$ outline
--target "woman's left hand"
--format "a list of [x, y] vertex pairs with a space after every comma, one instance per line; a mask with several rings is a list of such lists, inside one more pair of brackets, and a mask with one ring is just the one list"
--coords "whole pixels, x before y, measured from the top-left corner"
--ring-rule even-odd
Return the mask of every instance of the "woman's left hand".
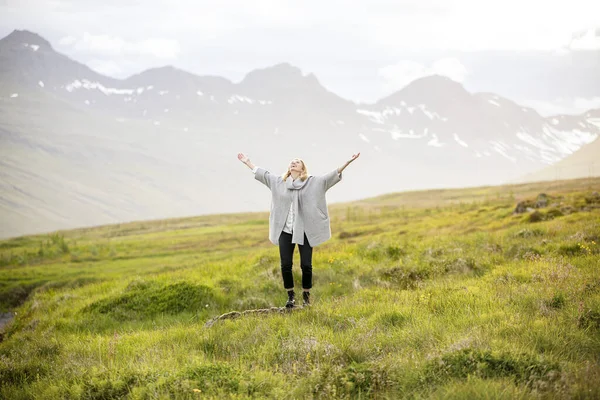
[[357, 159], [360, 155], [360, 152], [356, 154], [353, 154], [351, 158], [348, 162], [348, 164], [352, 162]]

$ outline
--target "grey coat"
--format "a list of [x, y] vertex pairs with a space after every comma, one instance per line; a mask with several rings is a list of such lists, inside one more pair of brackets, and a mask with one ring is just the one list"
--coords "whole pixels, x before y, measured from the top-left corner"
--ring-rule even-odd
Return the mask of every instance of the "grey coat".
[[291, 185], [286, 185], [281, 176], [275, 175], [264, 169], [259, 167], [255, 174], [255, 179], [266, 185], [271, 191], [272, 197], [269, 221], [269, 238], [272, 243], [277, 245], [286, 221], [291, 204], [294, 204], [295, 217], [292, 242], [302, 245], [304, 244], [304, 233], [312, 247], [316, 246], [328, 240], [331, 236], [330, 223], [325, 194], [329, 189], [340, 181], [342, 177], [336, 169], [322, 176], [310, 176], [299, 190], [287, 189]]

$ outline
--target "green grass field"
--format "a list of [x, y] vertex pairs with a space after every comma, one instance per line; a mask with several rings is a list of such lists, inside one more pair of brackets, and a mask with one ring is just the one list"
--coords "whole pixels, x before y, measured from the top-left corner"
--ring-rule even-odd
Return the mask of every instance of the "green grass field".
[[[105, 226], [0, 241], [0, 311], [16, 311], [16, 318], [6, 326], [0, 347], [0, 397], [8, 399], [303, 398], [470, 398], [503, 399], [537, 398], [600, 399], [600, 208], [600, 178], [509, 186], [399, 193], [352, 203], [330, 205], [333, 239], [314, 249], [313, 307], [293, 312], [246, 316], [205, 327], [207, 320], [226, 312], [284, 305], [286, 296], [282, 288], [277, 247], [268, 242], [268, 214], [261, 213], [221, 215]], [[534, 200], [542, 192], [549, 195], [549, 205], [534, 212], [512, 214], [518, 200]], [[294, 266], [296, 282], [301, 282], [297, 251]]]

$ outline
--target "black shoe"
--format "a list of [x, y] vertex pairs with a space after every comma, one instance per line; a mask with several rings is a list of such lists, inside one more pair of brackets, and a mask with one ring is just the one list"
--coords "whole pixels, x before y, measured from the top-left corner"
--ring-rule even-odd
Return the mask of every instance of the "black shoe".
[[303, 306], [310, 306], [310, 292], [304, 291], [303, 292]]
[[291, 291], [288, 291], [288, 300], [285, 306], [287, 308], [293, 308], [295, 305], [295, 293], [293, 290], [289, 290]]

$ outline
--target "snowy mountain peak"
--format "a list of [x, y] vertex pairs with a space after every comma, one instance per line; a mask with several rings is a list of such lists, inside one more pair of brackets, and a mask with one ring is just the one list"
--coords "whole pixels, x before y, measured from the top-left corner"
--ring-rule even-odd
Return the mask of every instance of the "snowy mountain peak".
[[199, 76], [172, 66], [164, 66], [162, 67], [152, 68], [130, 77], [125, 80], [126, 84], [132, 87], [145, 86], [151, 85], [157, 88], [169, 90], [178, 89], [190, 89], [193, 91], [199, 90], [211, 92], [229, 92], [233, 83], [225, 78], [214, 76]]
[[466, 92], [466, 91], [461, 83], [455, 81], [448, 77], [439, 75], [430, 75], [415, 80], [408, 84], [403, 90], [421, 90], [425, 89], [436, 88], [436, 90], [442, 90], [453, 91]]
[[251, 86], [260, 82], [264, 84], [266, 82], [272, 84], [291, 86], [294, 86], [302, 84], [315, 84], [320, 85], [316, 77], [312, 74], [304, 74], [299, 68], [287, 63], [281, 63], [268, 67], [254, 70], [248, 73], [241, 83], [243, 85], [249, 85]]
[[151, 84], [149, 83], [155, 84], [159, 82], [186, 77], [191, 74], [185, 71], [178, 69], [173, 66], [167, 65], [169, 66], [165, 66], [147, 69], [137, 74], [133, 75], [126, 79], [127, 82], [134, 82], [142, 84], [146, 83]]
[[423, 103], [427, 104], [433, 100], [434, 103], [464, 102], [468, 102], [472, 95], [459, 83], [447, 77], [438, 75], [433, 75], [420, 78], [413, 81], [402, 89], [379, 101], [378, 104], [391, 105], [396, 105], [405, 103], [412, 104], [418, 104]]
[[30, 31], [24, 30], [15, 30], [4, 38], [0, 40], [0, 47], [22, 48], [34, 51], [45, 50], [53, 50], [50, 43], [39, 35]]

